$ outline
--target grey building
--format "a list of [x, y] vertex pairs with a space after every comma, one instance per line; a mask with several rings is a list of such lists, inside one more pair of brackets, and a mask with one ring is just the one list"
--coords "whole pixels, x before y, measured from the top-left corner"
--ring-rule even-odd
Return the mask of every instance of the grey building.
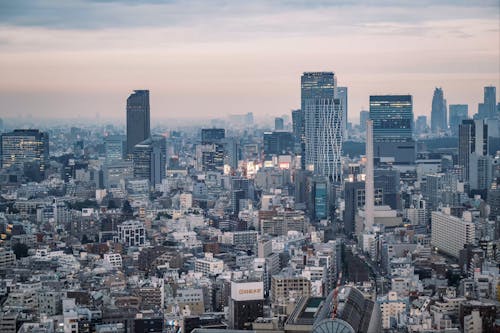
[[450, 104], [449, 109], [449, 123], [451, 131], [452, 136], [458, 136], [458, 130], [459, 126], [462, 122], [464, 120], [468, 119], [468, 105], [466, 104]]
[[128, 98], [126, 108], [127, 144], [127, 154], [132, 154], [135, 146], [150, 137], [150, 113], [149, 90], [135, 90]]
[[115, 160], [121, 160], [125, 157], [126, 147], [126, 136], [122, 135], [111, 135], [106, 137], [104, 141], [105, 147], [105, 154], [106, 162], [108, 163]]

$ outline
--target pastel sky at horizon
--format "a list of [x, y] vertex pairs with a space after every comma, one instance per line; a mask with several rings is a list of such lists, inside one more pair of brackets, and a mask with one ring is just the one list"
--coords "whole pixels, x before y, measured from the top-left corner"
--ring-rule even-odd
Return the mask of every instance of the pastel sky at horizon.
[[124, 119], [125, 100], [133, 89], [150, 89], [152, 119], [185, 118], [209, 118], [251, 112], [258, 118], [283, 115], [300, 106], [300, 75], [305, 71], [335, 71], [339, 85], [349, 87], [349, 120], [357, 122], [360, 109], [368, 109], [369, 94], [413, 94], [415, 115], [429, 115], [433, 90], [438, 86], [443, 88], [448, 104], [469, 104], [469, 116], [477, 111], [477, 104], [483, 100], [483, 86], [493, 85], [500, 89], [500, 2], [496, 0], [472, 1], [448, 0], [432, 1], [386, 0], [382, 1], [356, 0], [327, 1], [293, 0], [262, 1], [144, 0], [68, 0], [64, 1], [42, 0], [0, 0], [0, 117], [16, 117], [30, 115], [39, 118], [55, 118], [94, 117]]

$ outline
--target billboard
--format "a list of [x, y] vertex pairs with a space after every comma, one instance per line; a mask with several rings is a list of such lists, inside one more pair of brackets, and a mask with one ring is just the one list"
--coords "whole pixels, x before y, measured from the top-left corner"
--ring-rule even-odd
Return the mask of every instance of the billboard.
[[263, 282], [231, 282], [231, 298], [236, 301], [260, 300], [264, 299], [263, 288]]

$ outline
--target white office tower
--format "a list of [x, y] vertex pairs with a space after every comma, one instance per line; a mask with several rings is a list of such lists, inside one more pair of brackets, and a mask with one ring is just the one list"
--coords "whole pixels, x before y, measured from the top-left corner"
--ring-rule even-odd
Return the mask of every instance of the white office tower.
[[343, 116], [343, 107], [336, 91], [336, 79], [333, 72], [309, 72], [302, 75], [301, 82], [301, 103], [304, 117], [305, 139], [305, 153], [306, 167], [317, 175], [326, 177], [332, 182], [340, 182], [342, 178], [341, 157], [342, 152]]
[[373, 139], [373, 121], [369, 119], [366, 123], [367, 127], [367, 131], [366, 133], [367, 137], [366, 142], [366, 166], [365, 189], [365, 216], [364, 231], [368, 232], [372, 230], [374, 222], [374, 202], [375, 198], [374, 187], [374, 162]]

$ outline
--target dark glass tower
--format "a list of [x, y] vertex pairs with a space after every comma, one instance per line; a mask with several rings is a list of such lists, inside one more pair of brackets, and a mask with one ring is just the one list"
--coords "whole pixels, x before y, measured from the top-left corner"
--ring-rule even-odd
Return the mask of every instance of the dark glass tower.
[[395, 164], [414, 164], [415, 160], [415, 142], [413, 139], [413, 108], [411, 95], [381, 95], [379, 96], [370, 96], [370, 118], [373, 122], [374, 157], [380, 162], [386, 160], [391, 161]]
[[150, 113], [149, 90], [136, 90], [127, 98], [127, 105], [126, 109], [127, 115], [127, 154], [132, 155], [135, 146], [150, 137]]

